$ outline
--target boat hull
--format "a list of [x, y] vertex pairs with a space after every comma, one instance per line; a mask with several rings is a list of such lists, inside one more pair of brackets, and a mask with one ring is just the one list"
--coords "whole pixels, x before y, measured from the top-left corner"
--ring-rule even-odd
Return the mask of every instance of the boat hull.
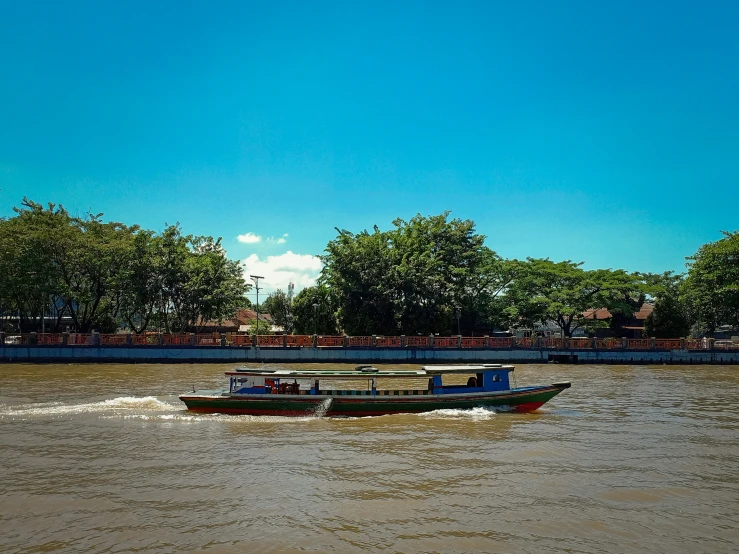
[[558, 384], [549, 386], [533, 387], [493, 393], [422, 395], [416, 396], [355, 396], [287, 395], [267, 394], [234, 396], [202, 395], [193, 394], [179, 396], [190, 411], [205, 413], [218, 413], [240, 415], [265, 415], [303, 417], [316, 415], [325, 416], [351, 416], [356, 417], [384, 415], [402, 413], [420, 413], [443, 409], [457, 409], [490, 408], [500, 411], [509, 411], [523, 413], [535, 411], [570, 385]]

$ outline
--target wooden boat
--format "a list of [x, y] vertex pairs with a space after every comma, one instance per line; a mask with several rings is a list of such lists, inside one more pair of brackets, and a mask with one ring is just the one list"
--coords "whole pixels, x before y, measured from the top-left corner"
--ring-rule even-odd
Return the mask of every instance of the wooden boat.
[[[418, 370], [393, 370], [381, 371], [371, 366], [358, 366], [354, 371], [336, 370], [255, 369], [247, 368], [226, 372], [229, 379], [229, 389], [220, 391], [195, 391], [179, 396], [190, 411], [210, 413], [293, 416], [371, 416], [400, 413], [419, 413], [442, 409], [470, 409], [478, 407], [492, 408], [496, 411], [530, 412], [536, 410], [553, 397], [572, 385], [568, 381], [541, 386], [511, 387], [510, 380], [514, 367], [496, 364], [477, 365], [425, 366]], [[384, 385], [378, 389], [378, 380]]]

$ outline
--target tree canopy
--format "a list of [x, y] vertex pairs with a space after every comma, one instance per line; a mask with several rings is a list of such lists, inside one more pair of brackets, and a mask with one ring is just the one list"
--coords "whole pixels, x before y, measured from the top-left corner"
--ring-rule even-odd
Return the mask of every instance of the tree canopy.
[[739, 328], [739, 231], [732, 232], [722, 231], [724, 237], [717, 241], [703, 245], [694, 255], [688, 258], [688, 274], [685, 286], [685, 296], [691, 307], [695, 318], [711, 333], [720, 325], [729, 325]]
[[51, 312], [55, 317], [48, 330], [60, 330], [62, 318], [67, 315], [76, 331], [85, 332], [92, 330], [115, 331], [122, 323], [135, 332], [143, 332], [153, 321], [167, 331], [195, 330], [202, 321], [231, 317], [236, 308], [244, 305], [248, 285], [243, 281], [240, 264], [227, 258], [220, 239], [182, 234], [178, 225], [167, 226], [161, 234], [116, 222], [104, 222], [101, 214], [88, 214], [83, 217], [73, 217], [61, 206], [50, 204], [45, 206], [25, 198], [15, 217], [0, 220], [0, 303], [4, 315], [18, 315], [22, 330], [40, 330], [42, 314]]
[[282, 327], [288, 334], [292, 333], [293, 325], [292, 304], [286, 293], [280, 289], [277, 290], [268, 295], [266, 299], [260, 307], [261, 312], [270, 314], [275, 324]]
[[392, 230], [382, 231], [376, 226], [372, 232], [364, 231], [357, 233], [337, 229], [338, 236], [329, 243], [322, 259], [324, 266], [320, 282], [331, 290], [337, 304], [337, 314], [340, 325], [349, 334], [409, 334], [437, 332], [452, 332], [456, 330], [455, 312], [460, 308], [465, 328], [488, 328], [496, 313], [494, 300], [505, 288], [512, 276], [510, 264], [484, 245], [485, 236], [475, 233], [473, 221], [449, 218], [449, 211], [440, 215], [425, 217], [418, 214], [409, 221], [395, 219]]
[[577, 328], [593, 325], [587, 312], [605, 307], [613, 314], [632, 314], [644, 299], [640, 277], [621, 270], [600, 269], [587, 271], [582, 268], [583, 264], [570, 261], [554, 262], [550, 260], [529, 258], [526, 262], [519, 262], [516, 277], [507, 290], [507, 312], [514, 327], [518, 324], [526, 326], [552, 321], [560, 328], [565, 336], [570, 337]]
[[[648, 296], [655, 304], [653, 314], [644, 322], [647, 335], [661, 337], [686, 336], [692, 324], [694, 332], [711, 333], [723, 324], [739, 328], [739, 232], [724, 232], [721, 240], [703, 245], [688, 261], [688, 275], [629, 273], [621, 269], [584, 269], [583, 263], [545, 259], [507, 260], [488, 247], [472, 221], [452, 218], [446, 213], [393, 220], [390, 229], [355, 232], [339, 229], [321, 257], [324, 266], [316, 285], [300, 291], [292, 302], [281, 289], [270, 294], [259, 308], [289, 333], [413, 335], [435, 333], [489, 334], [497, 329], [529, 328], [554, 322], [567, 337], [579, 329], [610, 325], [616, 337]], [[12, 217], [0, 219], [0, 309], [5, 325], [19, 326], [21, 330], [61, 330], [63, 323], [83, 333], [91, 330], [112, 331], [124, 327], [138, 334], [155, 328], [168, 332], [197, 331], [205, 322], [233, 317], [237, 309], [251, 305], [245, 296], [251, 287], [244, 280], [239, 262], [228, 259], [220, 238], [184, 234], [179, 224], [167, 225], [159, 232], [103, 219], [103, 214], [71, 215], [62, 205], [43, 205], [25, 198]], [[591, 318], [594, 309], [606, 308], [611, 314], [608, 322]]]
[[298, 334], [308, 334], [335, 335], [339, 333], [339, 328], [336, 316], [337, 310], [337, 304], [332, 292], [325, 286], [320, 285], [303, 289], [297, 294], [292, 305], [294, 331]]

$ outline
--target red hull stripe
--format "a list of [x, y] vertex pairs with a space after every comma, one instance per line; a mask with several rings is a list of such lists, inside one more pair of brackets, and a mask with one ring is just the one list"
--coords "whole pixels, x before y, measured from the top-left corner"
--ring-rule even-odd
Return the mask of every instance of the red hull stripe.
[[514, 411], [521, 413], [533, 412], [542, 406], [546, 402], [532, 402], [530, 403], [526, 403], [518, 405], [514, 407]]
[[[248, 408], [208, 408], [198, 407], [196, 408], [191, 408], [190, 411], [202, 413], [219, 414], [265, 416], [292, 417], [310, 417], [312, 414], [303, 410], [283, 410]], [[414, 413], [404, 409], [396, 411], [392, 410], [354, 411], [330, 410], [330, 416], [341, 416], [360, 417], [384, 415], [388, 415], [402, 413]], [[536, 411], [546, 402], [533, 402], [512, 407], [514, 412], [525, 413]], [[444, 409], [442, 405], [437, 409]], [[496, 407], [491, 407], [494, 411]]]
[[218, 408], [194, 407], [189, 409], [189, 411], [202, 413], [217, 414], [245, 415], [266, 416], [299, 417], [304, 417], [312, 415], [304, 410], [281, 410], [277, 411], [273, 409], [241, 408]]

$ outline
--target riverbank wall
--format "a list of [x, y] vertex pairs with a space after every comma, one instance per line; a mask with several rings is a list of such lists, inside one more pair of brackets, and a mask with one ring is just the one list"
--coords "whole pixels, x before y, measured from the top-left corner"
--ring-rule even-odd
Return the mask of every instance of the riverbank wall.
[[0, 345], [0, 363], [255, 363], [334, 363], [423, 364], [446, 363], [553, 363], [614, 364], [707, 364], [716, 365], [739, 364], [739, 351], [706, 349], [702, 350], [675, 349], [613, 350], [533, 348], [492, 349], [488, 348], [437, 348], [310, 347], [278, 347], [188, 346], [138, 346], [120, 345], [116, 346], [34, 345]]

